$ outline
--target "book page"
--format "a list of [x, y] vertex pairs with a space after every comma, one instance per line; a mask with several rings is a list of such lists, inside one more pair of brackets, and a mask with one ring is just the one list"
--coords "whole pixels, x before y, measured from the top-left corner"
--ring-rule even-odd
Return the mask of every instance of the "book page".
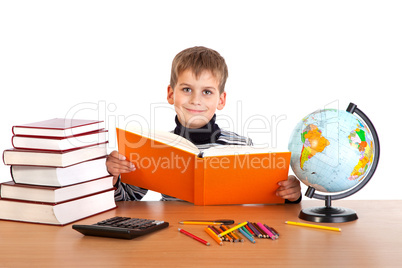
[[164, 131], [155, 130], [151, 130], [144, 128], [140, 128], [131, 126], [127, 126], [126, 131], [127, 131], [137, 134], [162, 143], [197, 155], [200, 151], [193, 143], [186, 139], [180, 136], [170, 132]]
[[246, 154], [254, 154], [271, 153], [273, 152], [272, 148], [262, 148], [249, 146], [235, 145], [221, 145], [223, 146], [218, 146], [207, 149], [202, 151], [202, 157], [221, 156], [227, 155]]

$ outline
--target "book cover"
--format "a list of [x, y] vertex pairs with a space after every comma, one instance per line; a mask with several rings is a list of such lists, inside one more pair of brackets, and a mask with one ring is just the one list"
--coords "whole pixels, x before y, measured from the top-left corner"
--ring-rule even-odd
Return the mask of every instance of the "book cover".
[[37, 122], [13, 126], [12, 131], [14, 135], [23, 135], [46, 136], [65, 137], [93, 131], [103, 128], [103, 121], [95, 120], [76, 119], [56, 118], [51, 119]]
[[63, 187], [41, 186], [26, 184], [17, 184], [13, 182], [7, 182], [0, 184], [0, 198], [13, 199], [29, 201], [51, 203], [59, 203], [100, 192], [109, 189], [113, 187], [113, 175], [104, 177], [81, 183]]
[[69, 201], [56, 204], [54, 203], [41, 203], [28, 201], [24, 201], [12, 199], [0, 199], [0, 219], [5, 220], [20, 221], [24, 222], [37, 223], [56, 225], [63, 225], [112, 209], [116, 207], [114, 199], [114, 188], [105, 191]]
[[53, 186], [58, 187], [71, 185], [91, 180], [102, 177], [108, 176], [109, 174], [106, 167], [106, 155], [101, 157], [86, 161], [65, 167], [30, 166], [18, 165], [11, 165], [10, 170], [12, 179], [16, 183], [47, 186]]
[[107, 130], [101, 129], [100, 130], [63, 137], [42, 136], [16, 135], [12, 136], [12, 144], [14, 148], [19, 149], [51, 150], [60, 151], [70, 150], [71, 149], [85, 147], [102, 143], [107, 141]]
[[106, 146], [107, 142], [105, 142], [94, 146], [90, 146], [61, 151], [40, 150], [18, 149], [14, 149], [16, 148], [5, 150], [3, 153], [3, 161], [5, 165], [27, 165], [40, 166], [61, 167], [65, 167], [89, 160], [107, 155], [107, 150]]
[[271, 204], [284, 203], [284, 199], [276, 196], [276, 191], [278, 187], [278, 182], [282, 180], [286, 180], [288, 176], [288, 170], [290, 159], [290, 153], [286, 152], [274, 153], [270, 152], [262, 153], [251, 153], [216, 156], [208, 156], [201, 159], [197, 159], [196, 163], [194, 180], [194, 204], [200, 205], [239, 204]]
[[172, 133], [160, 135], [160, 132], [150, 133], [140, 132], [134, 129], [126, 130], [117, 128], [117, 135], [119, 151], [123, 155], [136, 166], [136, 170], [130, 173], [121, 174], [122, 182], [159, 192], [199, 205], [281, 203], [285, 201], [275, 194], [279, 181], [287, 179], [290, 159], [290, 152], [284, 152], [274, 153], [267, 149], [256, 148], [244, 146], [224, 146], [208, 149], [200, 152], [195, 145], [188, 145], [189, 141]]

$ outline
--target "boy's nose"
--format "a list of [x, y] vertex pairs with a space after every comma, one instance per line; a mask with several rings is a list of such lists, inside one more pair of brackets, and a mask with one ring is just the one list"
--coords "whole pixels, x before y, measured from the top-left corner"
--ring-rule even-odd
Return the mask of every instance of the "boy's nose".
[[199, 105], [201, 102], [201, 96], [198, 95], [200, 94], [192, 94], [191, 96], [190, 103], [195, 105]]

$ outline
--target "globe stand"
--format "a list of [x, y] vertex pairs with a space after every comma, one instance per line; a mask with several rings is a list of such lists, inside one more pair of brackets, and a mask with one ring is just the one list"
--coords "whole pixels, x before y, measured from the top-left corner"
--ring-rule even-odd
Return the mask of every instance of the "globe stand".
[[[338, 207], [331, 207], [332, 199], [328, 194], [325, 198], [325, 207], [315, 207], [302, 209], [299, 215], [299, 218], [308, 221], [316, 222], [335, 223], [345, 222], [352, 221], [358, 219], [356, 212], [351, 209]], [[315, 189], [310, 186], [306, 192], [306, 196], [311, 195], [310, 198], [313, 197]]]
[[374, 151], [374, 161], [369, 171], [364, 179], [355, 187], [345, 192], [334, 195], [323, 195], [315, 193], [315, 188], [309, 186], [305, 195], [310, 198], [325, 200], [325, 207], [315, 207], [302, 209], [299, 214], [299, 218], [307, 221], [318, 222], [338, 223], [352, 221], [358, 219], [356, 212], [351, 209], [346, 208], [334, 207], [331, 206], [332, 200], [342, 199], [355, 193], [364, 187], [372, 177], [378, 165], [380, 153], [380, 142], [375, 128], [368, 117], [354, 104], [350, 103], [346, 111], [352, 114], [355, 113], [366, 123], [372, 134], [374, 143], [376, 147]]

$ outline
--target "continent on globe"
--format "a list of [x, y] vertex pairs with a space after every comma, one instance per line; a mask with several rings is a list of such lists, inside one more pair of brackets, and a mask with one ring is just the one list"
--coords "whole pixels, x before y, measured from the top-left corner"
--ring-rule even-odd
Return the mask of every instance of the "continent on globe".
[[330, 109], [316, 110], [298, 122], [293, 131], [289, 140], [288, 148], [291, 153], [291, 167], [298, 179], [306, 185], [319, 191], [332, 193], [341, 192], [351, 189], [366, 179], [376, 159], [377, 148], [370, 129], [365, 121], [348, 111]]
[[354, 180], [358, 178], [364, 174], [371, 164], [373, 160], [373, 148], [372, 141], [370, 142], [371, 144], [369, 145], [366, 140], [366, 134], [364, 130], [359, 128], [354, 129], [348, 137], [350, 145], [355, 148], [359, 150], [360, 155], [359, 160], [357, 164], [354, 168], [348, 179], [350, 180]]
[[303, 169], [304, 165], [304, 163], [310, 159], [317, 153], [321, 153], [330, 143], [322, 134], [322, 132], [317, 126], [313, 124], [309, 124], [303, 131], [301, 135], [301, 138], [303, 145], [300, 158], [300, 168]]

